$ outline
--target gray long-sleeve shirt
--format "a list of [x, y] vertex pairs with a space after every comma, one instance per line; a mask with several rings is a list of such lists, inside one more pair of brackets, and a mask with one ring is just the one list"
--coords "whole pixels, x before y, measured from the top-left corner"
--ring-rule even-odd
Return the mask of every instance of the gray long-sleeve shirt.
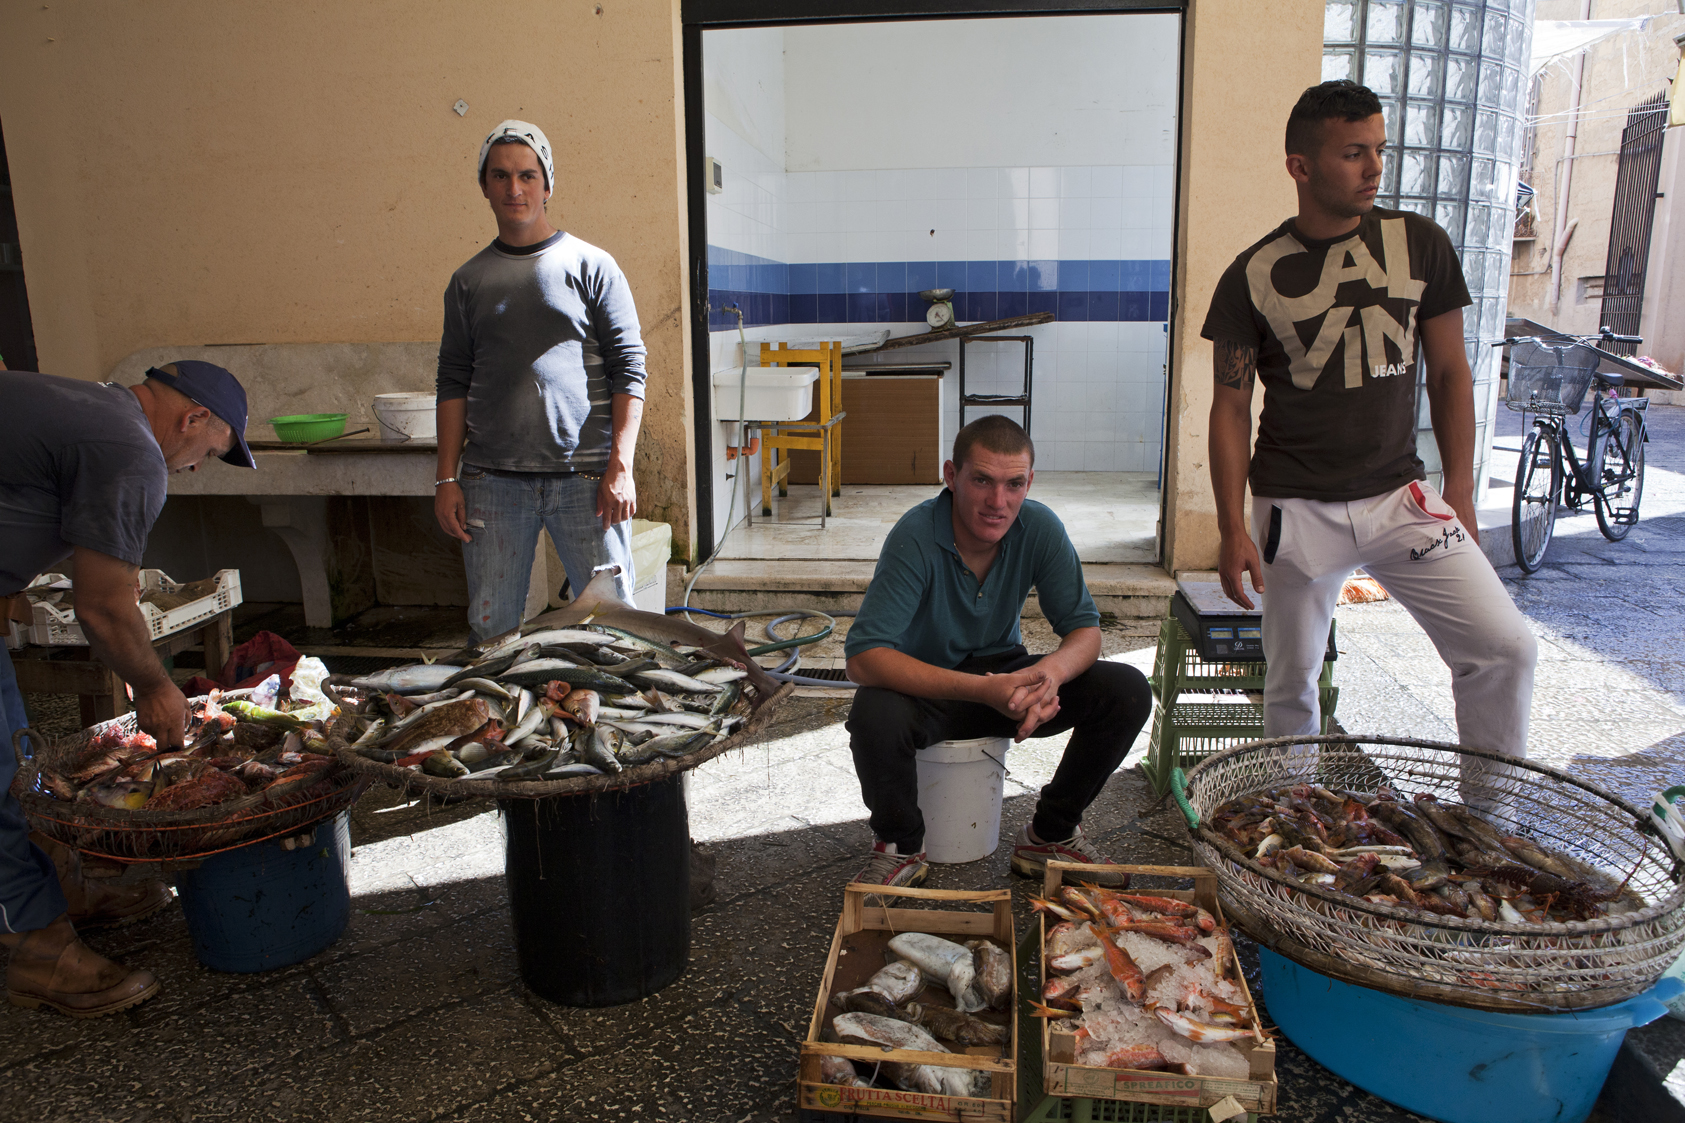
[[644, 397], [645, 350], [631, 292], [624, 276], [609, 253], [560, 231], [542, 244], [514, 249], [495, 241], [454, 272], [445, 294], [443, 335], [438, 359], [437, 391], [440, 402], [466, 398], [467, 442], [462, 460], [483, 468], [520, 472], [602, 471], [607, 465], [612, 445], [612, 394]]

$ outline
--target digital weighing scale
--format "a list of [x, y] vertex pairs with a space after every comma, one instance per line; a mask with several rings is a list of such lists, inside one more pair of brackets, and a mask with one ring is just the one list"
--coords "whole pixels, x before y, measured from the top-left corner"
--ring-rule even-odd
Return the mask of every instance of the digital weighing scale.
[[[1263, 595], [1247, 583], [1247, 591], [1256, 606], [1252, 609], [1245, 608], [1226, 596], [1216, 573], [1188, 573], [1177, 578], [1178, 590], [1171, 598], [1170, 611], [1190, 637], [1201, 658], [1208, 662], [1263, 662], [1264, 657], [1261, 626]], [[1338, 658], [1331, 626], [1326, 659], [1331, 662]]]

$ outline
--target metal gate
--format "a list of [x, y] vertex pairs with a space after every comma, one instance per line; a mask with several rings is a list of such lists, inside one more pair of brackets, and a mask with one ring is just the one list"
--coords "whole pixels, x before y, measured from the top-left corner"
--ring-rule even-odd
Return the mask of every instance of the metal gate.
[[[1617, 334], [1639, 334], [1664, 132], [1667, 125], [1667, 95], [1665, 91], [1631, 109], [1622, 135], [1599, 323]], [[1637, 353], [1633, 344], [1611, 344], [1610, 349], [1625, 354]]]

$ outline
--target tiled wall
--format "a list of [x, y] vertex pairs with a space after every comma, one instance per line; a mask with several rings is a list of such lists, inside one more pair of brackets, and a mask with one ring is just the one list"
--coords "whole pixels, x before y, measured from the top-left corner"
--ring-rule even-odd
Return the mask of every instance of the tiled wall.
[[924, 323], [928, 304], [919, 294], [930, 289], [952, 288], [955, 315], [960, 322], [985, 321], [1042, 312], [1055, 313], [1059, 322], [1168, 320], [1169, 260], [1109, 260], [851, 262], [785, 263], [709, 246], [711, 325], [714, 331], [733, 327], [736, 317], [723, 310], [734, 303], [744, 311], [746, 325], [834, 323]]
[[709, 236], [711, 327], [720, 331], [736, 322], [717, 311], [732, 303], [743, 308], [747, 324], [922, 322], [926, 306], [916, 293], [936, 286], [956, 289], [955, 313], [963, 323], [1047, 310], [1063, 321], [1165, 321], [1168, 314], [1171, 179], [1169, 167], [1113, 166], [787, 173], [778, 181], [728, 129], [721, 144], [750, 166], [734, 192], [732, 167], [726, 163], [726, 191], [712, 199]]
[[[834, 129], [836, 146], [788, 136], [783, 150], [768, 134], [784, 121], [789, 48], [779, 55], [767, 29], [706, 33], [707, 151], [723, 168], [724, 191], [708, 197], [709, 303], [716, 370], [740, 362], [736, 318], [725, 307], [741, 307], [748, 341], [859, 337], [874, 329], [900, 336], [925, 331], [923, 288], [953, 287], [956, 318], [965, 323], [1047, 310], [1058, 320], [1026, 330], [1035, 340], [1033, 435], [1041, 470], [1158, 471], [1164, 405], [1165, 324], [1169, 303], [1173, 172], [1167, 125], [1173, 124], [1174, 70], [1144, 57], [1131, 62], [1113, 39], [1086, 89], [1117, 98], [1106, 124], [1077, 127], [1087, 107], [1020, 105], [1033, 128], [1004, 121], [930, 147], [912, 134], [929, 135], [919, 111], [875, 117], [885, 153], [932, 152], [970, 161], [997, 151], [1027, 161], [1068, 158], [1061, 166], [919, 167], [787, 171], [783, 162], [791, 145], [816, 156], [879, 147], [862, 141], [847, 98], [803, 109], [804, 128]], [[999, 344], [968, 347], [968, 391], [1015, 391], [1022, 382], [1022, 347]], [[955, 361], [957, 344], [949, 342], [894, 351], [897, 361]], [[941, 88], [963, 100], [966, 85], [998, 84], [1001, 77], [984, 67], [971, 76], [948, 75]], [[950, 438], [958, 426], [957, 376], [944, 378], [943, 430]], [[716, 463], [717, 526], [741, 515], [724, 511], [733, 464]], [[1054, 36], [1035, 49], [1070, 57], [1070, 42]], [[893, 61], [864, 77], [894, 84]], [[735, 440], [735, 426], [721, 425], [721, 447]], [[1157, 58], [1144, 39], [1127, 49]], [[933, 54], [907, 56], [927, 69]], [[748, 478], [758, 482], [758, 462], [749, 461]], [[1055, 21], [1067, 37], [1079, 25]]]

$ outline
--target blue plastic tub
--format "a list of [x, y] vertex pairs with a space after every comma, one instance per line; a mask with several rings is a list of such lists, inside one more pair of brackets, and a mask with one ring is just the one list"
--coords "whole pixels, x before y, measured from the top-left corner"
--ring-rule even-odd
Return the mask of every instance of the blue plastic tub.
[[1355, 1085], [1407, 1110], [1447, 1123], [1581, 1123], [1589, 1116], [1628, 1029], [1651, 1022], [1668, 1012], [1664, 1002], [1685, 990], [1685, 982], [1665, 978], [1648, 992], [1614, 1005], [1572, 1013], [1525, 1015], [1493, 1013], [1406, 999], [1334, 980], [1261, 947], [1263, 994], [1268, 1013], [1288, 1039], [1319, 1063]]
[[227, 972], [254, 973], [298, 963], [330, 947], [344, 931], [351, 913], [348, 874], [350, 855], [348, 810], [315, 825], [315, 842], [289, 851], [272, 839], [210, 856], [199, 867], [177, 873], [176, 885], [197, 958], [207, 967]]

